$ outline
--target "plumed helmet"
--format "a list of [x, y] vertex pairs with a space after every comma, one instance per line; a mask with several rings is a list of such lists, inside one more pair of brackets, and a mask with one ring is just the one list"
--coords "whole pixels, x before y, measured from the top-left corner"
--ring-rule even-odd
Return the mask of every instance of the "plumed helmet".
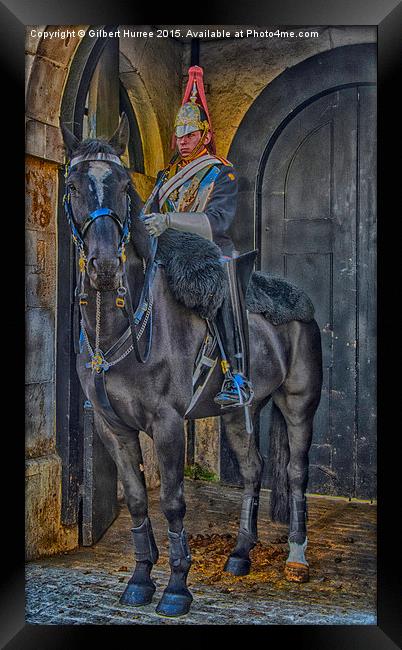
[[[177, 113], [174, 125], [174, 134], [172, 140], [172, 148], [176, 147], [176, 137], [181, 137], [194, 131], [200, 131], [204, 133], [208, 130], [212, 131], [211, 122], [206, 101], [203, 80], [203, 69], [198, 66], [191, 66], [188, 72], [189, 76], [181, 107]], [[215, 149], [212, 137], [209, 147], [212, 151]]]
[[[192, 132], [199, 130], [203, 131], [209, 127], [208, 120], [202, 118], [201, 109], [193, 100], [182, 105], [177, 114], [174, 125], [176, 137], [181, 137]], [[205, 116], [204, 110], [203, 112]]]

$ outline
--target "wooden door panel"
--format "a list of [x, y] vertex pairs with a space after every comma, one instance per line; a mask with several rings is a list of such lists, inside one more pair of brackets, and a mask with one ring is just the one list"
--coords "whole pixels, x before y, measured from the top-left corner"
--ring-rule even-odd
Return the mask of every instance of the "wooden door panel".
[[376, 87], [359, 87], [358, 138], [359, 165], [358, 170], [359, 205], [357, 231], [358, 293], [359, 298], [358, 309], [358, 356], [357, 361], [359, 380], [357, 388], [359, 405], [356, 447], [356, 497], [375, 499], [376, 491], [376, 179]]
[[286, 263], [289, 256], [296, 254], [306, 254], [315, 255], [330, 254], [332, 251], [332, 223], [329, 219], [301, 220], [295, 220], [286, 220], [283, 226], [284, 230], [283, 241], [283, 249], [286, 253], [284, 262]]
[[269, 153], [262, 185], [261, 219], [263, 235], [261, 239], [261, 268], [284, 276], [305, 289], [313, 301], [316, 309], [316, 318], [322, 333], [324, 377], [322, 399], [315, 419], [314, 438], [311, 452], [310, 491], [352, 495], [354, 489], [356, 385], [356, 167], [357, 145], [357, 88], [352, 87], [333, 92], [308, 105], [288, 122]]
[[94, 415], [92, 405], [88, 400], [84, 402], [83, 428], [83, 457], [82, 522], [82, 545], [90, 546], [97, 542], [115, 519], [119, 511], [117, 499], [117, 470], [114, 462], [97, 433], [94, 422]]
[[[288, 166], [285, 182], [285, 220], [299, 220], [304, 219], [309, 220], [331, 218], [331, 187], [330, 183], [331, 157], [331, 129], [332, 121], [326, 121], [322, 124], [319, 124], [304, 136], [299, 145], [294, 152]], [[324, 105], [320, 111], [326, 115], [326, 120], [329, 119], [328, 112], [333, 110], [332, 106], [327, 106], [329, 99], [323, 98], [317, 102]], [[301, 121], [304, 116], [300, 115], [297, 121]], [[317, 119], [315, 113], [310, 119]]]
[[332, 381], [330, 387], [329, 401], [332, 450], [332, 469], [335, 473], [337, 493], [347, 496], [354, 496], [355, 443], [357, 398], [356, 391], [356, 312], [357, 298], [356, 247], [356, 212], [357, 126], [357, 87], [342, 90], [338, 94], [339, 118], [333, 121], [333, 190], [332, 209], [333, 231], [333, 268], [332, 279], [333, 311], [331, 315], [333, 338]]

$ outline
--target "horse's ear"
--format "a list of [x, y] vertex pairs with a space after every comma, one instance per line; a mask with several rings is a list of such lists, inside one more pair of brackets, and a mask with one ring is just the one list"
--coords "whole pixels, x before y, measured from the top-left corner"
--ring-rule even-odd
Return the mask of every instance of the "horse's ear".
[[65, 147], [67, 155], [71, 158], [74, 151], [80, 143], [79, 139], [63, 124], [60, 124], [63, 137]]
[[109, 143], [113, 148], [116, 152], [119, 157], [124, 153], [129, 140], [129, 124], [128, 119], [125, 113], [122, 113], [120, 118], [119, 125], [116, 130], [112, 137], [110, 138]]

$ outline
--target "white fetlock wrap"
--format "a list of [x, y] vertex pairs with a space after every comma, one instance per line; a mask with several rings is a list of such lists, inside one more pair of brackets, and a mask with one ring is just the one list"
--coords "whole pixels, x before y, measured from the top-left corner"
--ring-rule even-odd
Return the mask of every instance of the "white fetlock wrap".
[[303, 544], [299, 544], [295, 542], [288, 542], [290, 550], [286, 563], [293, 562], [304, 564], [308, 567], [308, 563], [305, 558], [305, 551], [307, 547], [308, 540], [307, 536]]

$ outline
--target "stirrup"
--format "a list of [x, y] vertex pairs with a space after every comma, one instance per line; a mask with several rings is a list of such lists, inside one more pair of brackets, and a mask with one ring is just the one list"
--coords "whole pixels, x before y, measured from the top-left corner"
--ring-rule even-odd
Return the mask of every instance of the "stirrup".
[[252, 401], [254, 394], [250, 381], [240, 374], [229, 374], [225, 378], [220, 392], [214, 397], [214, 402], [223, 408], [228, 407], [237, 406], [241, 407], [248, 406]]

